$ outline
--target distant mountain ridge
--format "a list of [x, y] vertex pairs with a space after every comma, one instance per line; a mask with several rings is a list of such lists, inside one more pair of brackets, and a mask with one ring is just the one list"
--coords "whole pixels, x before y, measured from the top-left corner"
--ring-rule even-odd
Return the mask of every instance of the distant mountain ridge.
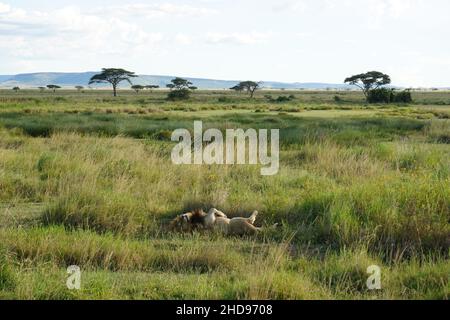
[[[64, 87], [73, 87], [78, 85], [87, 86], [90, 78], [99, 72], [66, 73], [52, 72], [43, 72], [39, 73], [29, 73], [13, 75], [0, 75], [0, 87], [7, 88], [11, 88], [17, 86], [27, 88], [43, 86], [50, 84], [55, 84]], [[341, 89], [350, 88], [350, 86], [343, 84], [313, 83], [292, 83], [268, 81], [263, 81], [263, 88], [284, 89], [324, 89], [328, 88], [335, 89]], [[232, 87], [237, 84], [240, 80], [220, 80], [199, 78], [183, 77], [193, 83], [193, 85], [201, 89], [226, 89]], [[163, 88], [176, 76], [144, 75], [140, 75], [136, 78], [132, 79], [133, 84], [148, 85], [158, 85]], [[120, 86], [125, 87], [130, 86], [125, 82]], [[102, 87], [107, 85], [93, 85], [93, 87]]]

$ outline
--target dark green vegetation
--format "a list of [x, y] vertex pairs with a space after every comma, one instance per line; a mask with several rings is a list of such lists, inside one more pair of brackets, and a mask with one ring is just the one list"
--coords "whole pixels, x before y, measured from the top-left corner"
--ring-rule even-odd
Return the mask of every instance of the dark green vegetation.
[[398, 93], [395, 89], [382, 87], [391, 83], [391, 79], [389, 75], [376, 71], [373, 71], [356, 75], [346, 78], [344, 82], [360, 88], [365, 96], [368, 103], [411, 103], [413, 102], [410, 90], [404, 90]]
[[170, 84], [166, 84], [168, 85], [166, 87], [170, 89], [170, 91], [167, 96], [168, 100], [173, 101], [186, 100], [190, 99], [191, 91], [197, 90], [197, 87], [193, 86], [193, 83], [185, 79], [177, 77], [177, 78], [172, 79]]
[[393, 89], [381, 88], [377, 88], [379, 89], [374, 89], [369, 92], [367, 99], [369, 103], [412, 103], [412, 96], [410, 90], [406, 90], [398, 92]]
[[378, 71], [371, 71], [365, 73], [354, 75], [345, 79], [344, 82], [345, 83], [353, 85], [361, 89], [367, 100], [370, 102], [369, 95], [371, 91], [376, 90], [380, 88], [385, 85], [391, 84], [391, 79], [389, 75], [383, 73]]
[[[362, 92], [342, 92], [260, 91], [250, 100], [246, 94], [217, 91], [198, 91], [186, 102], [167, 102], [167, 91], [119, 91], [119, 97], [113, 99], [110, 92], [100, 90], [41, 92], [21, 89], [19, 94], [9, 90], [0, 93], [0, 298], [64, 299], [111, 298], [138, 299], [190, 298], [357, 299], [384, 298], [423, 299], [430, 298], [447, 299], [449, 294], [450, 144], [450, 92], [412, 92], [415, 104], [365, 105]], [[272, 177], [262, 177], [257, 166], [173, 166], [170, 160], [170, 131], [176, 128], [192, 128], [194, 120], [204, 120], [204, 127], [231, 128], [281, 128], [280, 173]], [[196, 234], [183, 236], [167, 233], [165, 227], [170, 218], [190, 208], [216, 206], [231, 216], [247, 215], [256, 209], [261, 213], [256, 223], [264, 225], [281, 222], [283, 227], [254, 238], [224, 238], [219, 235]], [[74, 263], [82, 268], [82, 291], [70, 291], [65, 287], [66, 268]], [[376, 264], [382, 269], [382, 290], [374, 292], [366, 289], [367, 267]]]
[[109, 68], [103, 68], [101, 73], [95, 75], [90, 79], [89, 84], [104, 83], [108, 83], [112, 85], [113, 91], [113, 95], [117, 97], [117, 88], [120, 83], [124, 81], [128, 82], [131, 86], [132, 83], [130, 79], [138, 76], [134, 73], [123, 69]]

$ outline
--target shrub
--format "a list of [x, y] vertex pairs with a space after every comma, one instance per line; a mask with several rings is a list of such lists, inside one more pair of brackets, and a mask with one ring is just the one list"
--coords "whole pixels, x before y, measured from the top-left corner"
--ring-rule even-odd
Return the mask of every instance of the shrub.
[[295, 99], [295, 97], [294, 95], [286, 96], [279, 96], [275, 99], [270, 95], [266, 95], [264, 96], [269, 102], [282, 103], [291, 101]]
[[410, 103], [412, 102], [412, 98], [410, 90], [406, 90], [399, 92], [395, 92], [394, 89], [380, 88], [369, 91], [367, 99], [369, 103]]
[[291, 100], [290, 97], [284, 96], [279, 96], [276, 100], [276, 102], [281, 103], [285, 102], [289, 102]]
[[218, 98], [218, 102], [223, 103], [229, 103], [233, 102], [233, 99], [232, 99], [228, 97], [223, 96]]
[[190, 90], [188, 89], [182, 89], [178, 90], [174, 90], [168, 93], [168, 100], [174, 101], [175, 100], [185, 100], [189, 99], [190, 95]]
[[406, 90], [396, 93], [394, 93], [394, 102], [401, 103], [411, 103], [412, 101], [412, 96], [410, 90]]
[[392, 103], [394, 94], [392, 89], [382, 88], [377, 88], [379, 89], [374, 89], [370, 91], [369, 90], [368, 96], [367, 98], [369, 103]]

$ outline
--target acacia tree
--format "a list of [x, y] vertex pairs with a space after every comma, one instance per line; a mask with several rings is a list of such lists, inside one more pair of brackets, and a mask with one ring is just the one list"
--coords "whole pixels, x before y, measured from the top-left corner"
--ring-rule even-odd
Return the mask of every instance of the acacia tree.
[[76, 88], [78, 92], [80, 92], [85, 88], [83, 86], [79, 85], [75, 86], [75, 88]]
[[38, 88], [41, 93], [45, 91], [46, 87], [41, 87], [43, 86], [39, 87]]
[[62, 88], [60, 86], [51, 84], [52, 85], [47, 85], [47, 88], [51, 90], [55, 93], [57, 89], [58, 89]]
[[344, 83], [348, 83], [348, 84], [357, 86], [362, 90], [365, 96], [366, 100], [368, 100], [369, 92], [373, 90], [377, 89], [384, 85], [390, 84], [391, 82], [390, 76], [381, 72], [377, 71], [370, 71], [370, 72], [359, 74], [349, 77], [344, 80]]
[[134, 72], [131, 72], [123, 69], [117, 68], [103, 68], [101, 73], [95, 75], [90, 79], [89, 84], [98, 83], [110, 83], [113, 88], [113, 94], [115, 98], [117, 95], [117, 87], [119, 83], [123, 81], [127, 81], [131, 86], [132, 84], [130, 78], [137, 77]]
[[14, 91], [17, 93], [20, 89], [20, 87], [17, 87], [17, 86], [13, 88], [13, 92]]
[[157, 89], [161, 87], [158, 85], [147, 85], [146, 84], [145, 89], [149, 89], [151, 92], [153, 89]]
[[241, 91], [246, 91], [250, 94], [250, 98], [252, 98], [254, 97], [254, 93], [260, 88], [261, 82], [247, 81], [243, 81], [245, 82], [241, 82], [235, 86], [230, 89], [232, 89], [240, 92]]
[[198, 88], [192, 85], [194, 84], [188, 80], [178, 77], [176, 78], [171, 80], [171, 83], [166, 85], [166, 87], [170, 89], [171, 91], [168, 96], [168, 99], [173, 100], [177, 100], [188, 99], [190, 95], [190, 91], [196, 90]]
[[174, 78], [176, 79], [172, 79], [170, 84], [166, 84], [168, 85], [165, 87], [172, 89], [170, 90], [174, 90], [189, 89], [192, 85], [193, 83], [188, 80], [178, 77]]
[[134, 85], [130, 87], [137, 93], [139, 93], [139, 91], [143, 90], [145, 87], [141, 85]]
[[236, 85], [230, 88], [230, 90], [233, 90], [237, 92], [241, 92], [245, 89], [239, 84]]

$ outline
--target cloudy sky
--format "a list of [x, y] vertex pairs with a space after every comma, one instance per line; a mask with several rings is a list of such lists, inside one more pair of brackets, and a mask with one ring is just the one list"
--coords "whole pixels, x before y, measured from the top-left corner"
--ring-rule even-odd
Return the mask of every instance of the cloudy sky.
[[173, 0], [111, 0], [107, 1], [89, 0], [70, 1], [66, 0], [0, 0], [0, 74], [51, 71], [73, 72], [98, 70], [102, 67], [123, 67], [142, 74], [174, 75], [226, 79], [239, 79], [310, 82], [328, 82], [341, 83], [346, 76], [370, 70], [378, 70], [391, 74], [394, 84], [408, 86], [450, 86], [450, 1], [446, 0]]

